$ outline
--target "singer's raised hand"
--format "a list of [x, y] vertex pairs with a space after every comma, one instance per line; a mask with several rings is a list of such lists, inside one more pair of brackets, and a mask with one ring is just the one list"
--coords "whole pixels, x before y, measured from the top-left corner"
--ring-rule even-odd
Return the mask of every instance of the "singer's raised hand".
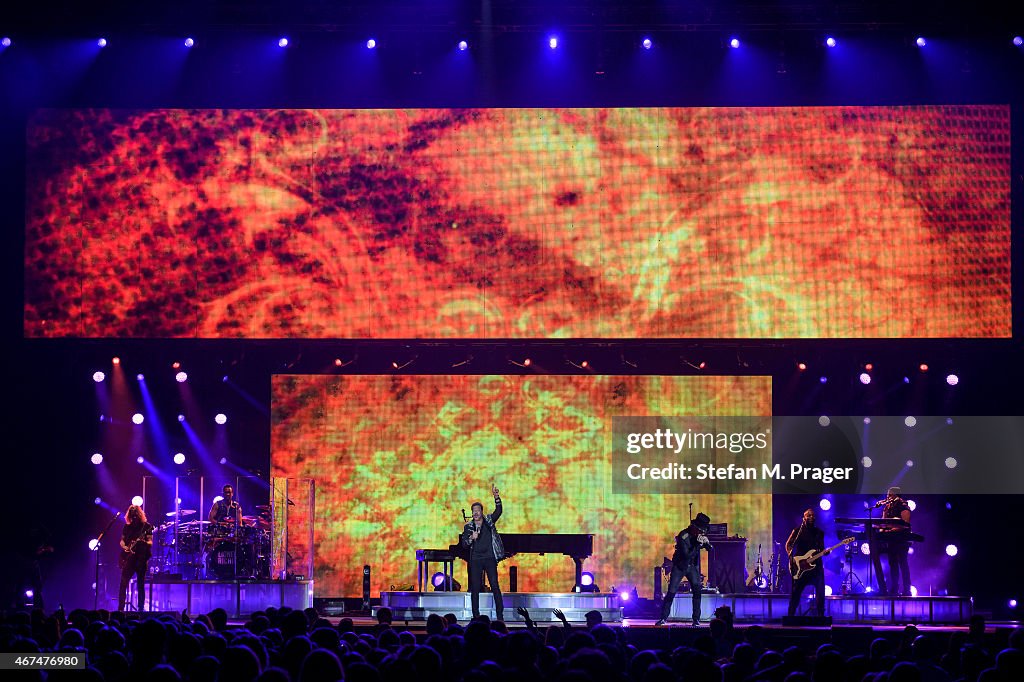
[[497, 487], [492, 483], [492, 494], [494, 498], [498, 498], [499, 496], [499, 491]]

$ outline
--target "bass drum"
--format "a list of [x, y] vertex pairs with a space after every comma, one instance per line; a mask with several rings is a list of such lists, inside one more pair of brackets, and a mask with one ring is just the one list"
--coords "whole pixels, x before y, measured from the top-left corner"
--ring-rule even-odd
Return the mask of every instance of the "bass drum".
[[207, 553], [206, 564], [208, 579], [234, 579], [238, 577], [246, 576], [251, 572], [252, 552], [249, 546], [244, 544], [238, 545], [236, 554], [236, 543], [229, 541], [220, 541], [215, 543], [212, 549]]

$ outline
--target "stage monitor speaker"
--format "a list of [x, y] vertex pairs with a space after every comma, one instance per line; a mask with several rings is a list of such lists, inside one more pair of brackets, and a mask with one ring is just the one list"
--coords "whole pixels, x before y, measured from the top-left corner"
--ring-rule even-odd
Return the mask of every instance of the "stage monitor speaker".
[[832, 616], [785, 616], [782, 620], [782, 625], [789, 627], [832, 627]]
[[714, 550], [708, 553], [709, 586], [718, 588], [719, 592], [723, 594], [733, 594], [745, 592], [745, 583], [746, 539], [741, 539], [713, 540]]
[[362, 597], [363, 601], [362, 606], [363, 611], [370, 611], [370, 595], [371, 569], [370, 565], [364, 565], [363, 569], [362, 592]]

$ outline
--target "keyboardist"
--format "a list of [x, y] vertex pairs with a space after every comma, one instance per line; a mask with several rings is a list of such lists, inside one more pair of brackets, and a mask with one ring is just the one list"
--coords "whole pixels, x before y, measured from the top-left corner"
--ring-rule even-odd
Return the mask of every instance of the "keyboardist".
[[[875, 534], [875, 545], [872, 549], [873, 561], [880, 593], [886, 595], [890, 586], [895, 596], [911, 596], [911, 582], [908, 559], [910, 543], [909, 538], [910, 526], [901, 524], [900, 527], [882, 525]], [[885, 499], [875, 504], [883, 507], [882, 519], [902, 519], [906, 524], [910, 524], [911, 510], [906, 501], [900, 495], [902, 490], [897, 485], [889, 488]], [[887, 557], [890, 575], [887, 583], [882, 570], [881, 556], [884, 552]]]

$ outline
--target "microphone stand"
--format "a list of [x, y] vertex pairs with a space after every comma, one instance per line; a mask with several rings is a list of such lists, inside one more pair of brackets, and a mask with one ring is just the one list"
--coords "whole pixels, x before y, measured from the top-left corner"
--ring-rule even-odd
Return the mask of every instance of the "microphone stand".
[[871, 587], [873, 580], [872, 576], [873, 572], [874, 554], [878, 549], [874, 540], [874, 535], [873, 512], [877, 505], [873, 505], [868, 508], [867, 540], [872, 554], [868, 559], [867, 577], [868, 577], [867, 585]]
[[122, 514], [119, 510], [110, 520], [101, 533], [97, 536], [96, 540], [95, 555], [96, 553], [95, 570], [94, 597], [94, 610], [98, 610], [99, 573], [100, 567], [100, 551], [102, 544], [102, 539], [109, 530], [115, 520]]

